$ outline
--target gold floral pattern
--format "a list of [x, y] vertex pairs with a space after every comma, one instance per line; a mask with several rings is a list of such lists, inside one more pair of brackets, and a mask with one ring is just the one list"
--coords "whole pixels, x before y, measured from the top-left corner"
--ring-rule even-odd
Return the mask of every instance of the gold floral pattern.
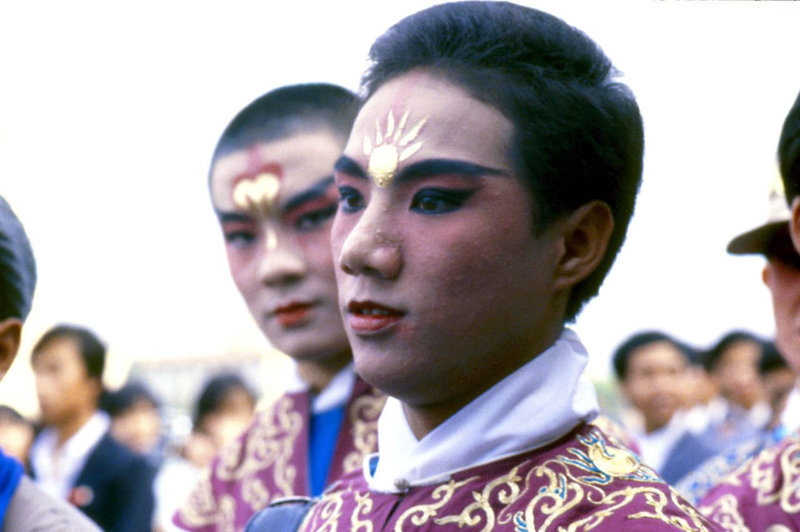
[[777, 444], [762, 451], [736, 469], [709, 492], [702, 500], [700, 506], [701, 512], [727, 529], [744, 532], [759, 529], [769, 529], [780, 530], [783, 525], [776, 523], [770, 524], [770, 515], [780, 516], [780, 520], [787, 519], [796, 525], [800, 523], [800, 433], [795, 432]]
[[[637, 459], [634, 454], [618, 446], [617, 440], [610, 440], [596, 427], [586, 426], [570, 440], [552, 449], [532, 452], [518, 459], [505, 459], [508, 468], [503, 472], [499, 462], [476, 467], [454, 475], [450, 480], [429, 486], [416, 486], [401, 494], [387, 494], [369, 491], [360, 473], [351, 474], [324, 496], [322, 502], [313, 508], [301, 529], [307, 532], [320, 530], [321, 525], [330, 531], [356, 529], [371, 532], [375, 530], [409, 531], [426, 530], [451, 530], [529, 532], [603, 530], [617, 529], [623, 524], [637, 530], [637, 522], [646, 521], [660, 527], [688, 532], [700, 532], [712, 529], [702, 515]], [[343, 516], [334, 526], [329, 505], [333, 503]]]
[[[459, 488], [476, 479], [471, 478], [458, 482], [452, 480], [433, 489], [430, 498], [433, 502], [426, 504], [413, 506], [403, 512], [397, 521], [394, 528], [395, 532], [401, 532], [404, 530], [415, 529], [425, 524], [438, 515], [438, 511], [446, 505], [453, 497]], [[404, 529], [403, 526], [407, 521], [414, 528]]]
[[238, 440], [221, 453], [221, 458], [216, 469], [216, 476], [221, 480], [239, 480], [251, 477], [257, 472], [269, 468], [273, 469], [272, 479], [278, 491], [273, 498], [295, 495], [293, 486], [297, 473], [296, 468], [291, 465], [291, 458], [297, 446], [297, 440], [303, 430], [304, 422], [303, 415], [297, 408], [292, 397], [284, 396], [277, 401], [271, 409], [261, 414], [250, 437]]
[[377, 447], [377, 421], [387, 398], [375, 389], [370, 392], [357, 398], [352, 404], [347, 414], [352, 425], [352, 438], [354, 449], [346, 455], [343, 461], [343, 472], [350, 472], [360, 468], [366, 456], [374, 452]]
[[363, 532], [373, 532], [373, 523], [367, 519], [362, 519], [360, 518], [367, 515], [371, 512], [373, 505], [373, 501], [370, 499], [369, 494], [355, 494], [356, 508], [351, 517], [351, 523], [350, 532], [358, 532], [363, 530]]
[[215, 516], [218, 508], [214, 497], [208, 469], [202, 475], [198, 483], [194, 488], [188, 500], [179, 510], [182, 520], [186, 525], [194, 527], [201, 527], [214, 522]]
[[700, 510], [708, 517], [722, 526], [726, 531], [733, 532], [750, 532], [750, 529], [744, 523], [738, 509], [738, 500], [731, 494], [726, 494], [707, 506], [700, 507]]
[[[248, 518], [277, 498], [305, 494], [306, 484], [304, 467], [307, 462], [307, 437], [306, 420], [310, 414], [310, 405], [306, 394], [286, 394], [268, 409], [258, 415], [245, 434], [221, 450], [211, 470], [195, 488], [189, 500], [179, 512], [178, 521], [188, 529], [203, 532], [241, 529]], [[337, 476], [360, 467], [364, 457], [375, 451], [377, 444], [377, 420], [385, 400], [384, 396], [357, 379], [345, 416], [336, 446], [343, 449], [342, 459], [334, 458], [330, 473]], [[369, 532], [368, 527], [362, 527], [363, 532]]]

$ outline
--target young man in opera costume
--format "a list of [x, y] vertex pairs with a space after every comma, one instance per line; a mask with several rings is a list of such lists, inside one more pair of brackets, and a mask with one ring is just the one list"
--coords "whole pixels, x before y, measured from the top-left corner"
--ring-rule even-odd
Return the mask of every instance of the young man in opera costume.
[[[773, 532], [800, 529], [800, 471], [798, 464], [800, 456], [800, 430], [795, 430], [778, 443], [765, 449], [742, 464], [707, 493], [699, 504], [701, 511], [728, 529], [742, 532], [767, 530]], [[800, 371], [800, 283], [800, 262], [796, 256], [782, 251], [766, 255], [770, 260], [764, 271], [764, 281], [771, 290], [776, 322], [776, 344], [789, 365], [796, 371]], [[788, 229], [796, 251], [800, 252], [800, 95], [784, 120], [778, 147], [778, 161], [785, 194], [791, 210]], [[796, 393], [790, 395], [782, 416], [792, 420], [791, 424], [796, 426], [800, 405]]]
[[[0, 379], [7, 372], [18, 351], [24, 322], [30, 310], [37, 278], [35, 261], [29, 240], [21, 223], [6, 201], [0, 196]], [[66, 502], [51, 496], [43, 491], [28, 477], [24, 475], [24, 468], [21, 463], [0, 451], [0, 531], [7, 532], [47, 531], [56, 532], [99, 532], [99, 528], [83, 514]]]
[[242, 530], [250, 516], [278, 497], [317, 494], [334, 479], [361, 466], [364, 457], [376, 449], [376, 422], [385, 398], [354, 374], [351, 352], [340, 316], [330, 242], [331, 223], [338, 204], [332, 175], [334, 163], [341, 153], [360, 103], [356, 96], [342, 88], [324, 83], [283, 87], [270, 92], [248, 105], [229, 124], [215, 148], [210, 175], [211, 198], [223, 232], [231, 273], [254, 318], [269, 341], [296, 361], [296, 383], [267, 410], [257, 415], [251, 427], [232, 444], [223, 449], [173, 521], [183, 529], [201, 531]]
[[363, 80], [367, 97], [334, 175], [341, 202], [331, 231], [341, 307], [359, 375], [390, 396], [378, 422], [379, 453], [368, 457], [363, 468], [332, 484], [304, 518], [299, 530], [489, 531], [602, 530], [714, 530], [713, 526], [630, 452], [589, 423], [599, 411], [595, 391], [583, 374], [588, 355], [575, 334], [564, 326], [597, 291], [623, 241], [641, 177], [644, 134], [638, 107], [628, 88], [614, 80], [615, 69], [594, 42], [559, 19], [536, 10], [502, 2], [464, 2], [436, 6], [404, 19], [377, 40], [370, 53], [373, 64]]

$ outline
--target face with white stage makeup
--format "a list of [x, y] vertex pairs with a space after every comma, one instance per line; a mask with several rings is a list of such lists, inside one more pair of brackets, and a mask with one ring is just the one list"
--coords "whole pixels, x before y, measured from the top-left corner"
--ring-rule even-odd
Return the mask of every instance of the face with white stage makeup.
[[211, 192], [213, 202], [225, 240], [225, 247], [232, 277], [258, 325], [266, 336], [277, 348], [298, 360], [323, 363], [332, 358], [349, 359], [349, 350], [339, 314], [329, 235], [337, 200], [332, 181], [332, 166], [342, 149], [343, 139], [323, 128], [267, 142], [258, 142], [245, 149], [237, 150], [216, 159], [211, 172]]
[[587, 246], [573, 244], [578, 233], [582, 241], [598, 237], [586, 226], [607, 224], [607, 207], [598, 201], [590, 203], [541, 230], [534, 230], [535, 200], [521, 180], [510, 156], [513, 126], [499, 111], [470, 96], [465, 90], [439, 76], [420, 70], [401, 75], [382, 85], [366, 103], [358, 117], [334, 175], [341, 202], [331, 231], [340, 303], [358, 372], [369, 382], [411, 406], [451, 413], [551, 345], [560, 333], [569, 289], [596, 265], [595, 259], [586, 260]]

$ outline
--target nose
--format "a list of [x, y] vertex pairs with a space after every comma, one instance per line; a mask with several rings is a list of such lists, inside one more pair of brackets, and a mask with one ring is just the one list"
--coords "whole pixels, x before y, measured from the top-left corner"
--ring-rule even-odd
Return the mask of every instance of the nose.
[[294, 242], [286, 235], [281, 235], [276, 231], [270, 229], [264, 237], [265, 241], [262, 247], [262, 254], [259, 275], [263, 283], [269, 286], [279, 286], [298, 282], [307, 274], [307, 267], [300, 252]]
[[353, 276], [362, 275], [388, 280], [398, 278], [403, 266], [403, 260], [399, 234], [396, 227], [386, 214], [386, 211], [370, 204], [364, 210], [359, 220], [345, 236], [339, 255], [339, 267], [346, 273]]

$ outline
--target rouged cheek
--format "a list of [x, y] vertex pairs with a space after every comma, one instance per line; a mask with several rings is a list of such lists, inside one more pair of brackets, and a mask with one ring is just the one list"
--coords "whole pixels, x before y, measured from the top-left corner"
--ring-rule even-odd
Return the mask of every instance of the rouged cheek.
[[257, 266], [256, 261], [257, 254], [252, 250], [243, 250], [229, 244], [226, 248], [229, 270], [233, 280], [239, 291], [244, 294], [256, 283], [257, 277], [256, 271]]

